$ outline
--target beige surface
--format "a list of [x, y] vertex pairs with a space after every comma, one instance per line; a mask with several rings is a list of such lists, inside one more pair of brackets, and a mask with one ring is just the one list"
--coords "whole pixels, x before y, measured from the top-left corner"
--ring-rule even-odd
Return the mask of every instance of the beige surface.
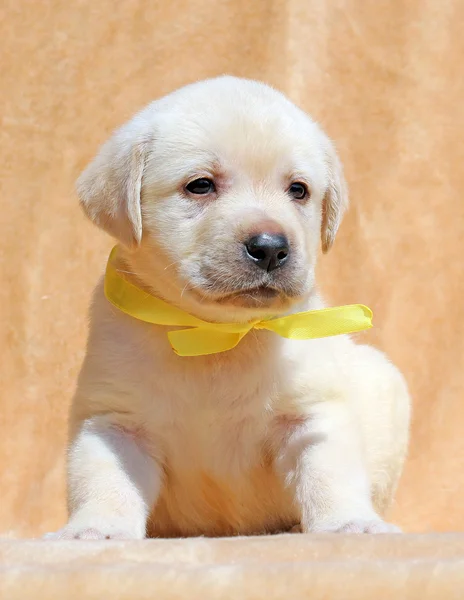
[[66, 415], [86, 335], [85, 314], [92, 286], [105, 261], [109, 240], [88, 225], [80, 214], [73, 190], [74, 179], [110, 131], [151, 99], [193, 80], [225, 72], [266, 80], [281, 89], [320, 120], [338, 144], [351, 189], [352, 207], [332, 253], [321, 261], [319, 273], [332, 303], [364, 302], [374, 308], [376, 328], [367, 338], [389, 352], [406, 374], [414, 397], [415, 411], [411, 454], [392, 517], [410, 531], [457, 530], [464, 529], [464, 407], [463, 336], [464, 174], [464, 77], [464, 3], [459, 0], [415, 0], [386, 2], [377, 0], [203, 0], [168, 2], [125, 1], [3, 0], [1, 7], [0, 132], [0, 308], [1, 395], [0, 478], [1, 495], [0, 530], [11, 536], [35, 535], [57, 527], [65, 520], [63, 465]]
[[464, 534], [438, 535], [424, 536], [365, 536], [361, 537], [288, 535], [284, 536], [214, 540], [154, 540], [138, 542], [0, 542], [0, 564], [5, 568], [0, 573], [0, 597], [10, 600], [94, 599], [137, 600], [159, 598], [170, 600], [189, 598], [201, 600], [233, 599], [248, 600], [328, 600], [462, 600], [464, 593]]

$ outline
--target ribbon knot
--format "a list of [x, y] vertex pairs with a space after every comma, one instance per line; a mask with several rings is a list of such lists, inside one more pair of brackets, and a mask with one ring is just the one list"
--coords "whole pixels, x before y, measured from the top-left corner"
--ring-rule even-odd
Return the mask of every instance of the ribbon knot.
[[115, 307], [134, 318], [153, 324], [182, 328], [168, 331], [167, 336], [175, 353], [181, 356], [198, 356], [223, 352], [234, 348], [251, 329], [268, 330], [288, 339], [301, 340], [319, 338], [358, 332], [372, 327], [372, 312], [368, 307], [358, 304], [301, 312], [282, 317], [239, 323], [213, 323], [204, 321], [151, 295], [129, 282], [118, 272], [113, 263], [117, 250], [116, 246], [110, 254], [105, 275], [105, 296]]

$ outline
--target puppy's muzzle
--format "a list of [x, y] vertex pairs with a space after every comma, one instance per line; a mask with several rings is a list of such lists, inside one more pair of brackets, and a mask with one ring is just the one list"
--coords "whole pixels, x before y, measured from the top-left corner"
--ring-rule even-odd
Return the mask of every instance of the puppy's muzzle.
[[259, 268], [269, 272], [282, 267], [287, 262], [290, 252], [289, 242], [285, 236], [281, 234], [267, 233], [261, 233], [250, 238], [244, 244], [247, 258], [255, 264]]

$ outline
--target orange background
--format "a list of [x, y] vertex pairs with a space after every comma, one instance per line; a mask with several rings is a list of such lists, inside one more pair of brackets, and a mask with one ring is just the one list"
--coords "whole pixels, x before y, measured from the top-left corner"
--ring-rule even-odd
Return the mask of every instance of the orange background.
[[353, 202], [333, 251], [320, 262], [319, 275], [323, 290], [332, 303], [363, 302], [374, 308], [376, 327], [367, 339], [387, 351], [407, 376], [414, 399], [414, 419], [410, 455], [392, 517], [408, 531], [464, 530], [464, 371], [463, 266], [464, 246], [464, 34], [464, 3], [459, 0], [252, 0], [184, 0], [161, 3], [132, 0], [121, 1], [3, 0], [0, 10], [0, 116], [0, 204], [0, 410], [0, 533], [13, 536], [36, 535], [58, 527], [65, 519], [64, 457], [67, 413], [86, 339], [86, 312], [91, 290], [104, 264], [111, 241], [84, 220], [72, 189], [77, 175], [111, 131], [149, 101], [185, 83], [224, 72], [267, 81], [283, 91], [320, 121], [336, 142], [345, 165]]

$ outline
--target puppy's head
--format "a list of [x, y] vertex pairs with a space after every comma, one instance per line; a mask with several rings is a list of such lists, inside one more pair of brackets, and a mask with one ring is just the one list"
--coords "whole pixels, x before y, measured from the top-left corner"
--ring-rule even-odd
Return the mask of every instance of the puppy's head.
[[150, 105], [114, 134], [78, 180], [78, 193], [87, 216], [126, 246], [128, 259], [138, 277], [158, 295], [204, 318], [223, 320], [251, 318], [284, 312], [311, 292], [314, 285], [314, 270], [320, 236], [324, 252], [331, 247], [347, 202], [342, 168], [331, 143], [316, 124], [282, 95], [264, 84], [230, 77], [222, 77], [188, 86]]

